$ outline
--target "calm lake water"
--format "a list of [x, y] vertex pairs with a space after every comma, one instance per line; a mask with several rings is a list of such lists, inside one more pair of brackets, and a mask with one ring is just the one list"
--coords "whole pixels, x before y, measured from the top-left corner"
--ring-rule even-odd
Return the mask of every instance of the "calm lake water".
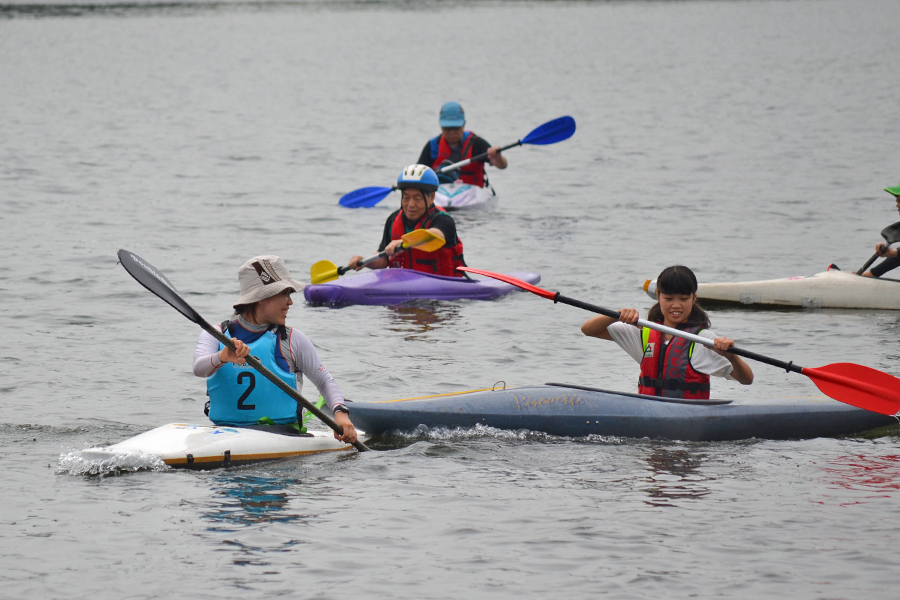
[[[302, 280], [313, 262], [374, 252], [396, 195], [370, 211], [340, 209], [337, 198], [358, 186], [389, 185], [437, 131], [437, 111], [450, 98], [464, 104], [469, 127], [496, 145], [512, 143], [546, 120], [569, 114], [579, 123], [576, 136], [555, 146], [510, 149], [508, 170], [488, 173], [502, 200], [491, 210], [456, 215], [469, 265], [496, 271], [540, 271], [544, 287], [613, 308], [651, 306], [639, 286], [671, 263], [687, 263], [703, 282], [760, 279], [817, 273], [832, 263], [855, 270], [871, 255], [881, 229], [899, 218], [884, 187], [898, 182], [900, 2], [811, 0], [746, 2], [363, 2], [0, 4], [0, 225], [0, 467], [0, 598], [459, 598], [587, 597], [895, 598], [900, 580], [900, 435], [782, 442], [686, 443], [604, 438], [569, 439], [481, 428], [375, 439], [376, 453], [316, 457], [203, 473], [158, 470], [91, 475], [79, 449], [118, 441], [167, 422], [204, 422], [205, 386], [189, 369], [199, 329], [135, 283], [115, 261], [118, 248], [128, 248], [158, 266], [211, 323], [226, 318], [238, 291], [236, 268], [253, 254], [279, 254]], [[521, 293], [493, 302], [423, 302], [404, 307], [312, 308], [296, 302], [288, 321], [308, 334], [347, 396], [360, 402], [555, 380], [632, 391], [638, 368], [617, 346], [580, 335], [584, 312]], [[888, 311], [754, 311], [710, 310], [714, 328], [748, 348], [810, 367], [849, 360], [900, 376], [900, 313]], [[807, 378], [755, 364], [756, 382], [750, 388], [719, 382], [715, 395], [737, 400], [820, 396]]]

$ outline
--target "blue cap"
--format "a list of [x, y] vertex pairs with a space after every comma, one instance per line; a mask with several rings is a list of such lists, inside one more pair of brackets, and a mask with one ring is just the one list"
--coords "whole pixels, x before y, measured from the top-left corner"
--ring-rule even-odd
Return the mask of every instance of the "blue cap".
[[461, 105], [457, 102], [452, 101], [444, 104], [441, 109], [439, 122], [441, 127], [448, 127], [452, 128], [461, 127], [465, 124], [465, 114]]

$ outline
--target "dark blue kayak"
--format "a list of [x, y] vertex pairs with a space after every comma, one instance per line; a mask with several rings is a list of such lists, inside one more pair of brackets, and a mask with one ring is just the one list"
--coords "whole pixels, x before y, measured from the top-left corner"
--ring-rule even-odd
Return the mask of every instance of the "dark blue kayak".
[[416, 399], [375, 402], [356, 402], [350, 405], [354, 425], [372, 435], [401, 431], [411, 431], [422, 425], [429, 427], [468, 428], [480, 425], [509, 430], [525, 429], [554, 435], [578, 437], [590, 435], [694, 441], [723, 441], [753, 438], [770, 439], [804, 439], [852, 434], [898, 423], [897, 419], [857, 408], [825, 398], [806, 401], [767, 399], [737, 404], [727, 400], [677, 400], [563, 384], [547, 384], [539, 386], [469, 392]]

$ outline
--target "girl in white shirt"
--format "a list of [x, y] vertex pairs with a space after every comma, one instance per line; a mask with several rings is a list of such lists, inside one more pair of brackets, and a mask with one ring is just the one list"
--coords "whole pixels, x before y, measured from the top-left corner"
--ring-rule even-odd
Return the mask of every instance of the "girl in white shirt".
[[697, 282], [692, 270], [680, 265], [666, 268], [657, 279], [657, 304], [651, 308], [647, 320], [663, 324], [668, 327], [680, 329], [714, 340], [715, 349], [676, 337], [636, 326], [640, 314], [635, 308], [621, 308], [618, 321], [608, 316], [597, 316], [586, 321], [581, 328], [585, 335], [614, 341], [641, 365], [639, 393], [676, 398], [709, 398], [709, 379], [711, 375], [738, 381], [746, 386], [753, 382], [753, 372], [743, 359], [727, 351], [735, 343], [727, 337], [719, 337], [709, 330], [709, 318], [696, 301]]

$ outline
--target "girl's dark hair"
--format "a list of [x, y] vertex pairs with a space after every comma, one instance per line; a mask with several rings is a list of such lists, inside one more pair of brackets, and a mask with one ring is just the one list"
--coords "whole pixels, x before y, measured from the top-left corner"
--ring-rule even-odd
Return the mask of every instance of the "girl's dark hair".
[[[656, 287], [658, 293], [663, 294], [689, 295], [696, 294], [698, 287], [697, 280], [693, 272], [685, 266], [681, 265], [669, 266], [661, 272], [657, 279]], [[694, 327], [710, 328], [710, 322], [707, 313], [700, 307], [699, 302], [695, 301], [687, 321], [679, 328]], [[649, 311], [648, 320], [661, 323], [665, 320], [658, 302]]]
[[250, 303], [252, 304], [238, 305], [234, 307], [234, 314], [243, 316], [247, 319], [248, 315], [251, 319], [255, 317], [256, 308], [258, 303]]

